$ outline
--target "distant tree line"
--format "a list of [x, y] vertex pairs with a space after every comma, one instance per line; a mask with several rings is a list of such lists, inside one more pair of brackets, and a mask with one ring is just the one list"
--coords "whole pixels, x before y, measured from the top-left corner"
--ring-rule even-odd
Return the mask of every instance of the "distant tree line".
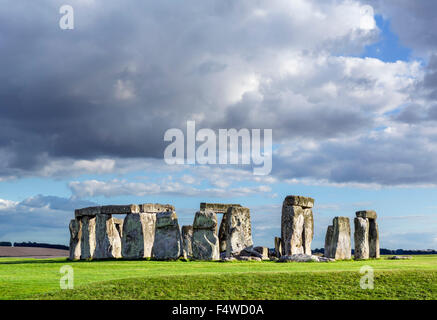
[[[29, 247], [48, 248], [55, 249], [68, 250], [69, 248], [68, 246], [56, 244], [39, 243], [35, 242], [14, 242], [13, 245], [15, 247]], [[9, 242], [0, 242], [0, 246], [7, 247], [11, 247], [13, 243]]]

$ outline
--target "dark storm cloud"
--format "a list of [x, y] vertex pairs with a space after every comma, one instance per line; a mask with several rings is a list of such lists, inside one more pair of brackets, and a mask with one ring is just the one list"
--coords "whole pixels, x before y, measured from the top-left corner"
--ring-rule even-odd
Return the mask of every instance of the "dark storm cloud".
[[[3, 161], [0, 167], [0, 175], [19, 175], [23, 172], [35, 172], [50, 160], [58, 158], [89, 159], [102, 157], [161, 158], [164, 146], [163, 133], [167, 128], [184, 127], [184, 122], [198, 115], [209, 127], [254, 127], [262, 121], [262, 113], [249, 120], [242, 115], [247, 108], [234, 102], [238, 97], [239, 83], [244, 82], [248, 75], [269, 73], [272, 66], [260, 66], [280, 50], [315, 51], [328, 48], [330, 44], [345, 38], [343, 52], [354, 52], [375, 35], [351, 34], [346, 26], [326, 32], [323, 20], [313, 22], [312, 34], [302, 35], [308, 24], [292, 17], [301, 11], [313, 19], [310, 7], [333, 15], [332, 4], [325, 1], [295, 5], [287, 12], [289, 4], [282, 2], [254, 4], [248, 1], [191, 1], [183, 4], [170, 1], [127, 1], [122, 5], [114, 1], [71, 1], [75, 14], [75, 30], [61, 30], [58, 25], [60, 1], [19, 2], [7, 0], [0, 15], [0, 83], [0, 157]], [[335, 110], [328, 105], [316, 107], [298, 114], [298, 105], [279, 122], [275, 115], [264, 125], [278, 130], [278, 137], [287, 135], [322, 136], [354, 131], [365, 118], [360, 112], [344, 112], [341, 117], [331, 117]], [[316, 128], [305, 130], [296, 125], [304, 117], [308, 117], [312, 111], [320, 114]], [[272, 98], [264, 104], [275, 112], [275, 102]], [[293, 117], [294, 121], [286, 121], [287, 117]]]

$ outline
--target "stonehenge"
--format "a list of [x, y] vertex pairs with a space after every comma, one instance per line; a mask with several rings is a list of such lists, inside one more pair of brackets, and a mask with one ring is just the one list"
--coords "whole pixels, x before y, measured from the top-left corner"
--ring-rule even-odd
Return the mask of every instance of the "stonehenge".
[[287, 256], [297, 254], [304, 254], [311, 255], [311, 243], [313, 238], [314, 226], [312, 208], [314, 204], [314, 199], [308, 197], [296, 196], [287, 196], [283, 203], [281, 221], [281, 236], [282, 254]]
[[380, 258], [379, 233], [378, 223], [376, 222], [377, 216], [376, 212], [372, 210], [368, 210], [366, 211], [357, 211], [355, 220], [354, 218], [355, 230], [354, 237], [355, 247], [354, 258], [358, 259]]
[[333, 224], [328, 227], [325, 239], [325, 257], [330, 258], [337, 260], [347, 260], [351, 259], [351, 232], [349, 218], [345, 217], [335, 217], [333, 220]]
[[[274, 249], [259, 246], [254, 248], [252, 233], [250, 209], [237, 204], [201, 203], [200, 210], [196, 212], [192, 225], [179, 226], [178, 217], [173, 205], [152, 203], [140, 204], [95, 206], [75, 210], [74, 217], [69, 223], [70, 241], [69, 260], [137, 259], [175, 260], [180, 258], [211, 261], [218, 260], [228, 261], [237, 260], [259, 261], [269, 259], [281, 262], [298, 261], [296, 262], [313, 261], [322, 262], [351, 259], [351, 230], [349, 217], [335, 217], [326, 232], [324, 257], [312, 256], [311, 245], [314, 233], [314, 222], [312, 209], [314, 205], [314, 199], [307, 197], [291, 195], [286, 197], [283, 202], [281, 220], [281, 237], [274, 237]], [[377, 215], [374, 210], [356, 211], [354, 238], [355, 246], [354, 259], [379, 258], [380, 254]], [[116, 218], [115, 215], [123, 215], [124, 219]], [[222, 217], [219, 225], [219, 213]]]

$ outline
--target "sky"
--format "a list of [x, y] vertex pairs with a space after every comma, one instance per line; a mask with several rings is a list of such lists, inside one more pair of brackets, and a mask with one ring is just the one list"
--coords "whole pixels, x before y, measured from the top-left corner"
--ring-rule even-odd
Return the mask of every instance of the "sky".
[[[356, 211], [369, 209], [378, 212], [381, 248], [437, 249], [437, 34], [437, 2], [425, 0], [412, 1], [344, 0], [228, 0], [146, 1], [82, 0], [42, 1], [1, 0], [0, 13], [0, 241], [30, 241], [69, 244], [68, 222], [74, 217], [74, 209], [94, 205], [140, 203], [169, 203], [175, 205], [180, 225], [191, 224], [201, 202], [239, 203], [251, 209], [252, 229], [255, 245], [274, 247], [274, 236], [280, 236], [281, 203], [287, 195], [313, 196], [315, 228], [313, 248], [323, 247], [326, 228], [336, 216], [354, 217]], [[169, 165], [164, 161], [165, 131], [176, 127], [185, 132], [187, 121], [195, 121], [196, 129], [271, 129], [273, 137], [272, 171], [267, 175], [254, 175], [250, 165]], [[74, 29], [60, 29], [60, 7], [68, 3], [74, 10]]]

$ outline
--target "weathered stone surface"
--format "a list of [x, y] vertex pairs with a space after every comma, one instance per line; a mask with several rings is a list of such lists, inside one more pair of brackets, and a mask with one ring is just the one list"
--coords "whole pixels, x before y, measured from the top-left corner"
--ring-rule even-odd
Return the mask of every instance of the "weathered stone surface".
[[253, 248], [249, 247], [240, 251], [238, 255], [241, 256], [251, 256], [261, 258], [265, 258], [262, 253], [258, 253], [260, 252], [254, 250]]
[[193, 231], [192, 244], [193, 258], [199, 260], [220, 260], [219, 244], [219, 240], [217, 236], [217, 217], [215, 212], [210, 210], [201, 210], [196, 213], [193, 224]]
[[277, 258], [280, 258], [282, 255], [282, 239], [278, 237], [275, 237], [274, 241], [275, 247], [275, 253]]
[[183, 251], [183, 255], [185, 259], [191, 259], [193, 255], [192, 246], [193, 230], [193, 226], [189, 225], [190, 226], [183, 226], [182, 229], [182, 233]]
[[333, 221], [333, 226], [331, 242], [329, 249], [328, 255], [325, 254], [326, 257], [331, 258], [338, 260], [346, 260], [351, 259], [351, 232], [349, 218], [345, 217], [335, 217]]
[[230, 204], [210, 203], [201, 203], [200, 206], [200, 211], [209, 210], [213, 211], [216, 213], [226, 213], [229, 208], [230, 207], [234, 206], [235, 207], [241, 207], [241, 205], [239, 204]]
[[113, 216], [112, 220], [113, 219], [115, 226], [119, 234], [121, 240], [123, 233], [123, 226], [124, 220], [122, 219], [114, 218]]
[[323, 257], [319, 257], [314, 255], [300, 254], [296, 254], [292, 255], [285, 255], [281, 257], [278, 261], [279, 262], [326, 262], [335, 261], [334, 259]]
[[227, 233], [226, 231], [227, 219], [228, 215], [224, 214], [221, 221], [218, 234], [219, 242], [219, 247], [220, 253], [225, 252], [226, 252]]
[[332, 257], [333, 255], [332, 248], [331, 248], [333, 240], [334, 231], [334, 227], [331, 225], [329, 226], [328, 226], [325, 238], [324, 255], [327, 257]]
[[243, 256], [237, 255], [236, 258], [237, 260], [244, 261], [257, 261], [259, 262], [263, 260], [259, 257], [251, 256]]
[[210, 229], [216, 231], [217, 229], [217, 216], [215, 212], [210, 210], [202, 210], [198, 212], [197, 211], [193, 224], [193, 229]]
[[251, 228], [250, 211], [248, 208], [240, 207], [230, 207], [227, 212], [226, 223], [226, 255], [229, 256], [239, 254], [242, 250], [247, 249], [253, 248], [253, 244]]
[[386, 259], [393, 260], [409, 260], [414, 258], [411, 256], [391, 256], [393, 257], [389, 257]]
[[78, 219], [74, 219], [72, 220], [71, 220], [69, 225], [70, 235], [70, 250], [69, 259], [72, 260], [77, 260], [81, 258], [81, 244], [82, 230], [81, 221]]
[[121, 258], [121, 239], [116, 227], [113, 219], [111, 215], [107, 214], [100, 214], [96, 216], [96, 245], [94, 255], [94, 259], [98, 259]]
[[156, 214], [152, 213], [140, 213], [138, 214], [127, 214], [124, 220], [122, 231], [122, 254], [123, 258], [132, 259], [151, 258], [155, 235]]
[[173, 205], [167, 204], [160, 204], [154, 203], [156, 204], [148, 203], [147, 204], [143, 204], [139, 205], [141, 214], [142, 213], [155, 213], [171, 211], [175, 211], [175, 209]]
[[371, 210], [366, 210], [362, 211], [357, 211], [356, 213], [356, 217], [360, 217], [366, 219], [364, 218], [373, 219], [377, 219], [377, 215], [375, 211]]
[[101, 213], [104, 214], [126, 214], [139, 213], [140, 209], [139, 205], [133, 204], [129, 205], [114, 205], [102, 206], [101, 209]]
[[314, 205], [314, 199], [309, 197], [300, 196], [290, 195], [285, 198], [284, 203], [285, 204], [289, 206], [299, 206], [303, 208], [312, 208]]
[[257, 246], [259, 247], [254, 247], [253, 250], [261, 254], [263, 257], [268, 258], [269, 254], [269, 249], [267, 247]]
[[289, 199], [295, 199], [293, 198], [287, 197], [283, 204], [281, 222], [282, 255], [307, 254], [311, 255], [311, 244], [313, 237], [314, 224], [312, 210], [308, 208], [302, 208], [301, 206], [289, 205], [294, 202]]
[[368, 237], [369, 233], [369, 225], [368, 220], [357, 216], [354, 220], [355, 227], [354, 238], [355, 246], [355, 250], [354, 255], [355, 259], [369, 259], [369, 241]]
[[152, 255], [155, 259], [162, 260], [173, 260], [177, 259], [182, 256], [183, 252], [182, 245], [182, 239], [177, 216], [175, 211], [169, 211], [169, 212], [156, 213], [156, 222], [155, 237], [152, 251]]
[[380, 258], [380, 253], [379, 234], [379, 228], [377, 223], [376, 220], [372, 219], [368, 219], [369, 223], [369, 257], [372, 258]]
[[80, 239], [81, 245], [81, 259], [91, 259], [94, 257], [94, 253], [96, 244], [96, 236], [95, 232], [96, 226], [96, 217], [88, 216], [81, 216], [82, 231], [81, 240]]
[[101, 213], [101, 207], [99, 206], [95, 206], [91, 207], [88, 207], [80, 209], [76, 209], [75, 212], [75, 217], [78, 218], [82, 217], [83, 216], [96, 216], [96, 215]]

